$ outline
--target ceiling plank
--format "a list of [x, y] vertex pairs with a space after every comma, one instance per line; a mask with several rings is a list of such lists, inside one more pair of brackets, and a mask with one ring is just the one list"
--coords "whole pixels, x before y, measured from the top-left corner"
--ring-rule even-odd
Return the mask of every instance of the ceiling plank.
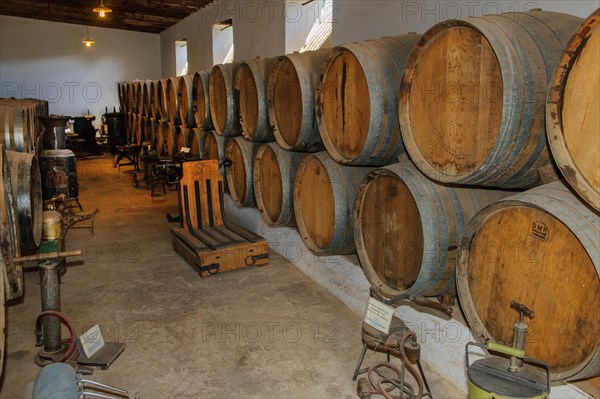
[[0, 14], [17, 17], [92, 26], [136, 31], [152, 33], [159, 33], [190, 15], [202, 9], [214, 0], [181, 1], [153, 0], [108, 0], [104, 2], [105, 6], [112, 9], [113, 13], [108, 13], [105, 18], [101, 18], [91, 10], [99, 5], [101, 0], [0, 0]]

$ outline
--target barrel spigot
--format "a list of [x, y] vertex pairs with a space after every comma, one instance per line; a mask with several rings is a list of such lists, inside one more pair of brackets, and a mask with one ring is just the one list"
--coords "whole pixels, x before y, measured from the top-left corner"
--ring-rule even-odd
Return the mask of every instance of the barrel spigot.
[[[513, 348], [525, 351], [526, 334], [529, 326], [525, 322], [525, 316], [532, 320], [535, 316], [535, 312], [524, 305], [512, 300], [510, 306], [511, 308], [517, 310], [520, 315], [519, 322], [514, 324]], [[508, 372], [516, 373], [523, 365], [522, 359], [512, 356], [511, 355]]]

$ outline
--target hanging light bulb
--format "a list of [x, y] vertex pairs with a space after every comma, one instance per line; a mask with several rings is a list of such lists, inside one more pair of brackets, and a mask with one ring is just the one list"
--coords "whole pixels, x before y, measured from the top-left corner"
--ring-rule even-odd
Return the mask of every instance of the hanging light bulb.
[[99, 16], [103, 18], [104, 16], [105, 18], [106, 14], [112, 12], [112, 10], [111, 9], [104, 6], [103, 1], [104, 0], [101, 0], [101, 2], [100, 7], [94, 8], [93, 11], [99, 13]]
[[86, 39], [81, 42], [85, 45], [85, 46], [89, 48], [90, 47], [95, 44], [95, 41], [91, 40], [89, 37], [89, 25], [87, 28], [87, 34]]

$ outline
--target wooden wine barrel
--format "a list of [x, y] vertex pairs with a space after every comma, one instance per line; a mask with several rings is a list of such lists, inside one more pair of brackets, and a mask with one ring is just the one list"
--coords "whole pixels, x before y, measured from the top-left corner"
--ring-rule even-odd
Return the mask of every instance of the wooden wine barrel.
[[555, 160], [564, 177], [583, 199], [597, 210], [600, 210], [600, 138], [600, 58], [600, 8], [589, 17], [573, 36], [565, 49], [552, 78], [548, 95], [546, 111], [548, 141]]
[[167, 146], [166, 150], [168, 155], [174, 155], [178, 153], [181, 149], [181, 147], [185, 147], [186, 143], [187, 137], [183, 131], [182, 127], [170, 122], [166, 124], [165, 134], [166, 146]]
[[206, 71], [196, 72], [193, 79], [193, 105], [195, 122], [197, 127], [207, 131], [212, 129], [213, 125], [210, 111], [209, 88], [210, 72]]
[[135, 110], [138, 115], [142, 114], [144, 109], [143, 100], [143, 86], [144, 82], [142, 81], [138, 81], [135, 83], [136, 87], [136, 93], [135, 104], [136, 102]]
[[132, 113], [136, 112], [136, 102], [135, 98], [136, 94], [136, 83], [134, 82], [130, 82], [128, 86], [128, 107], [130, 111], [128, 111]]
[[368, 167], [355, 167], [343, 166], [337, 163], [325, 152], [320, 152], [308, 156], [302, 160], [297, 172], [294, 185], [294, 211], [299, 232], [305, 244], [311, 252], [317, 255], [341, 255], [354, 253], [355, 249], [353, 237], [353, 219], [356, 193], [361, 182], [373, 169]]
[[239, 109], [234, 88], [234, 79], [239, 63], [224, 64], [216, 65], [211, 70], [209, 82], [209, 96], [210, 110], [214, 127], [218, 134], [231, 137], [241, 135], [241, 128], [239, 118]]
[[118, 100], [120, 109], [118, 110], [121, 112], [127, 112], [127, 107], [126, 100], [127, 102], [126, 95], [126, 83], [122, 82], [117, 83], [118, 93]]
[[319, 70], [328, 50], [320, 50], [310, 52], [290, 54], [278, 58], [271, 69], [268, 84], [268, 105], [269, 117], [277, 143], [284, 149], [291, 151], [312, 152], [322, 151], [324, 148], [320, 137], [315, 114], [315, 95]]
[[300, 163], [307, 154], [289, 152], [282, 149], [275, 143], [269, 143], [260, 147], [256, 156], [254, 168], [254, 188], [257, 205], [261, 216], [266, 223], [272, 226], [296, 226], [293, 203], [294, 180]]
[[461, 241], [457, 269], [457, 289], [464, 314], [475, 336], [481, 341], [489, 339], [508, 345], [512, 344], [514, 323], [519, 319], [518, 313], [509, 307], [512, 300], [530, 307], [536, 316], [529, 322], [530, 328], [525, 349], [528, 356], [546, 361], [551, 366], [552, 380], [574, 380], [600, 374], [600, 313], [597, 308], [600, 301], [600, 279], [598, 274], [600, 265], [600, 217], [581, 202], [560, 180], [502, 200], [480, 212], [468, 226]]
[[166, 90], [165, 94], [166, 104], [166, 108], [169, 120], [169, 122], [177, 125], [181, 124], [180, 113], [180, 103], [179, 99], [178, 90], [182, 77], [170, 77], [166, 82]]
[[140, 114], [147, 117], [151, 115], [151, 92], [150, 81], [142, 81], [141, 84], [142, 89], [141, 106]]
[[563, 48], [582, 20], [576, 17], [554, 12], [531, 11], [523, 13], [509, 13], [487, 17], [470, 17], [466, 19], [445, 21], [433, 27], [422, 37], [409, 58], [403, 79], [400, 102], [400, 122], [405, 145], [412, 159], [425, 174], [438, 181], [509, 188], [528, 188], [538, 184], [537, 169], [552, 162], [546, 143], [544, 113], [547, 88]]
[[191, 154], [199, 157], [200, 155], [200, 138], [202, 134], [202, 130], [197, 128], [192, 128], [194, 129], [189, 129], [188, 134], [188, 138], [187, 140], [190, 151]]
[[157, 132], [155, 148], [159, 157], [165, 155], [167, 150], [166, 139], [167, 141], [166, 135], [169, 128], [167, 122], [159, 121], [157, 124], [157, 128], [156, 132]]
[[260, 144], [249, 142], [241, 137], [235, 137], [228, 142], [226, 148], [226, 159], [232, 162], [231, 166], [225, 168], [227, 184], [232, 198], [236, 206], [241, 207], [256, 207], [253, 179], [254, 179], [254, 161]]
[[146, 136], [146, 142], [150, 143], [151, 148], [156, 148], [157, 139], [159, 126], [159, 122], [158, 119], [154, 118], [148, 118], [148, 123], [147, 128], [148, 128]]
[[167, 79], [161, 79], [157, 85], [159, 101], [159, 112], [161, 116], [161, 121], [166, 122], [169, 120], [167, 108], [166, 90], [167, 86]]
[[35, 135], [31, 130], [30, 121], [33, 116], [26, 105], [18, 102], [8, 103], [3, 100], [0, 104], [0, 124], [2, 131], [0, 137], [0, 141], [6, 149], [22, 152], [33, 152], [35, 141]]
[[236, 71], [235, 83], [235, 87], [238, 93], [240, 121], [242, 134], [247, 140], [257, 142], [270, 142], [275, 141], [272, 128], [268, 117], [267, 94], [267, 85], [270, 71], [275, 59], [257, 59], [242, 63]]
[[17, 217], [14, 204], [12, 189], [10, 169], [7, 160], [4, 147], [0, 143], [0, 172], [2, 177], [0, 180], [0, 244], [3, 250], [0, 251], [0, 255], [3, 259], [4, 266], [0, 271], [3, 275], [5, 299], [9, 300], [21, 296], [23, 292], [23, 286], [22, 265], [11, 262], [13, 257], [21, 256], [19, 234], [17, 227]]
[[329, 52], [322, 65], [316, 99], [316, 113], [320, 134], [326, 149], [337, 162], [350, 165], [368, 165], [379, 166], [396, 162], [399, 155], [405, 151], [397, 119], [399, 91], [405, 64], [411, 50], [420, 38], [416, 33], [399, 36], [372, 40], [336, 47]]
[[231, 139], [231, 138], [219, 135], [213, 131], [201, 131], [198, 137], [199, 144], [200, 158], [204, 160], [212, 160], [210, 159], [218, 160], [220, 164], [220, 169], [222, 176], [226, 179], [226, 169], [223, 163], [226, 159], [226, 151], [227, 145]]
[[155, 113], [156, 91], [156, 81], [148, 81], [148, 100], [147, 105], [148, 107], [146, 116], [150, 118], [156, 118]]
[[426, 177], [409, 161], [372, 171], [361, 185], [357, 195], [354, 219], [354, 239], [360, 262], [369, 283], [388, 299], [404, 294], [434, 296], [456, 293], [454, 273], [459, 239], [470, 220], [484, 207], [513, 193], [504, 191], [458, 188], [437, 184]]
[[134, 144], [141, 144], [142, 142], [143, 130], [143, 117], [139, 114], [134, 114], [134, 130], [135, 128]]
[[6, 159], [10, 170], [13, 201], [17, 217], [16, 221], [21, 251], [23, 255], [30, 255], [35, 253], [40, 244], [42, 229], [42, 211], [43, 213], [42, 186], [40, 168], [36, 155], [11, 151], [6, 151]]
[[195, 115], [193, 105], [193, 75], [185, 75], [180, 78], [179, 83], [178, 90], [179, 108], [179, 112], [181, 123], [184, 127], [192, 128], [195, 127]]

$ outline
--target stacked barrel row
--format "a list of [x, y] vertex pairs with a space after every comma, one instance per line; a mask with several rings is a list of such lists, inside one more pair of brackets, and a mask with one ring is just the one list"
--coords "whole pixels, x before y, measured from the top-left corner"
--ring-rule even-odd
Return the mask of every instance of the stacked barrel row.
[[[535, 309], [538, 332], [544, 339], [527, 345], [527, 353], [550, 363], [554, 380], [575, 379], [597, 374], [600, 361], [600, 315], [596, 310], [600, 302], [600, 216], [599, 103], [598, 11], [586, 21], [568, 15], [535, 10], [525, 13], [514, 13], [442, 22], [426, 32], [344, 45], [332, 49], [216, 66], [209, 72], [207, 113], [210, 109], [215, 132], [203, 130], [198, 152], [205, 157], [219, 157], [225, 166], [229, 190], [236, 206], [258, 208], [263, 219], [272, 226], [296, 225], [307, 248], [317, 255], [357, 254], [368, 281], [383, 297], [458, 295], [465, 314], [477, 337], [511, 345], [515, 315], [509, 306], [513, 299]], [[576, 194], [559, 180], [560, 171]]]
[[126, 111], [126, 118], [128, 143], [137, 144], [150, 144], [157, 152], [159, 156], [176, 154], [183, 147], [190, 147], [192, 153], [199, 155], [198, 143], [202, 132], [209, 131], [212, 127], [208, 102], [208, 72], [199, 72], [193, 75], [188, 75], [153, 81], [136, 81], [119, 84], [119, 97], [122, 109]]
[[43, 100], [31, 99], [26, 99], [0, 98], [0, 126], [2, 130], [0, 137], [0, 143], [8, 150], [31, 153], [35, 153], [38, 146], [38, 139], [42, 131], [42, 124], [39, 117], [48, 115], [48, 102]]

